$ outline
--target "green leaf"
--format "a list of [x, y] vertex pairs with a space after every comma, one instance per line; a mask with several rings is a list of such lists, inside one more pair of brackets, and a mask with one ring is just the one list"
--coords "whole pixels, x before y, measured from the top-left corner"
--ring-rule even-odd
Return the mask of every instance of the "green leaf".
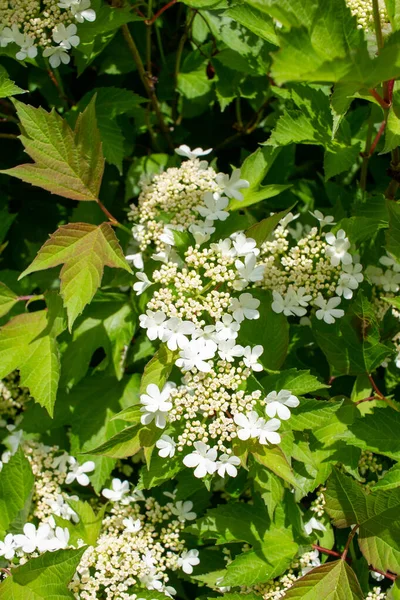
[[325, 151], [324, 158], [324, 165], [325, 179], [327, 180], [345, 171], [349, 171], [357, 162], [361, 149], [361, 144], [358, 142], [350, 146], [347, 146], [339, 144], [332, 144], [330, 148]]
[[88, 502], [84, 502], [80, 500], [76, 500], [68, 499], [68, 504], [77, 514], [79, 518], [79, 522], [75, 524], [70, 521], [65, 521], [63, 518], [63, 525], [69, 529], [71, 535], [70, 538], [70, 544], [76, 545], [79, 539], [82, 539], [88, 546], [95, 546], [100, 533], [105, 512], [107, 505], [103, 505], [96, 514], [92, 507]]
[[347, 374], [358, 375], [366, 372], [370, 373], [380, 365], [386, 357], [392, 354], [392, 349], [380, 342], [379, 326], [373, 306], [363, 294], [359, 292], [350, 313], [330, 326], [314, 317], [312, 321], [312, 327], [317, 342], [326, 356], [333, 374]]
[[396, 462], [396, 464], [383, 474], [383, 476], [371, 487], [371, 491], [388, 490], [396, 488], [400, 486], [400, 464]]
[[274, 390], [279, 391], [283, 389], [289, 389], [294, 395], [299, 396], [303, 395], [330, 387], [320, 381], [307, 370], [299, 370], [292, 368], [293, 369], [284, 370], [276, 374], [269, 375], [261, 380], [264, 389], [267, 393]]
[[396, 148], [400, 145], [400, 90], [395, 90], [393, 94], [392, 100], [392, 104], [389, 109], [385, 131], [385, 143], [384, 148], [381, 152], [382, 155]]
[[72, 600], [75, 596], [66, 588], [73, 576], [86, 547], [78, 549], [72, 549], [47, 552], [36, 558], [30, 559], [26, 564], [13, 568], [12, 573], [0, 585], [0, 600]]
[[336, 402], [332, 401], [317, 400], [311, 399], [302, 399], [299, 406], [291, 410], [290, 427], [296, 431], [303, 431], [309, 429], [314, 430], [324, 426], [330, 419], [333, 413], [340, 409], [343, 404], [343, 401]]
[[398, 259], [400, 259], [400, 204], [394, 201], [388, 200], [387, 199], [386, 204], [389, 215], [389, 228], [386, 234], [386, 249]]
[[294, 205], [285, 210], [274, 214], [253, 225], [245, 232], [247, 236], [253, 238], [257, 242], [257, 246], [260, 247], [264, 241], [266, 241], [268, 237], [277, 226], [282, 219], [291, 211]]
[[255, 342], [263, 347], [264, 351], [259, 360], [259, 361], [266, 369], [276, 370], [280, 368], [286, 358], [289, 341], [289, 327], [286, 317], [282, 314], [278, 314], [273, 311], [271, 307], [272, 303], [272, 295], [270, 291], [262, 291], [253, 289], [250, 294], [261, 301], [258, 309], [260, 314], [260, 318], [253, 320], [246, 320], [241, 325], [239, 336], [240, 342], [244, 345], [249, 344], [253, 346]]
[[149, 468], [145, 465], [141, 468], [138, 488], [149, 489], [160, 485], [166, 481], [173, 479], [180, 470], [182, 470], [183, 466], [181, 458], [175, 456], [167, 461], [163, 458], [154, 453], [152, 456]]
[[26, 93], [26, 91], [17, 86], [13, 81], [9, 79], [7, 72], [4, 67], [0, 66], [0, 98], [4, 98], [12, 96], [19, 94]]
[[399, 571], [400, 557], [400, 521], [399, 517], [400, 499], [400, 488], [388, 491], [379, 491], [375, 493], [365, 494], [364, 489], [351, 478], [342, 474], [338, 471], [334, 471], [328, 483], [325, 495], [326, 503], [325, 508], [327, 512], [333, 519], [337, 527], [348, 527], [352, 525], [359, 525], [358, 543], [361, 551], [369, 564], [377, 569], [385, 571], [389, 570], [395, 573]]
[[278, 45], [278, 39], [275, 30], [275, 25], [273, 19], [265, 13], [264, 14], [256, 7], [244, 4], [245, 5], [234, 6], [225, 12], [225, 14], [244, 26], [258, 36], [275, 45]]
[[170, 351], [166, 344], [161, 344], [159, 349], [152, 359], [146, 365], [142, 376], [140, 388], [140, 394], [146, 393], [147, 387], [148, 385], [153, 384], [157, 385], [161, 390], [167, 381], [176, 359], [177, 352]]
[[346, 442], [362, 449], [370, 450], [375, 453], [382, 454], [396, 460], [400, 460], [400, 440], [398, 435], [400, 424], [400, 414], [389, 408], [375, 408], [372, 413], [358, 419], [348, 428], [351, 435]]
[[20, 370], [21, 385], [28, 387], [33, 398], [52, 415], [57, 391], [60, 372], [59, 355], [55, 336], [57, 332], [52, 331], [42, 337], [41, 334], [48, 324], [46, 310], [16, 316], [0, 329], [0, 380], [16, 369]]
[[74, 131], [69, 126], [66, 121], [56, 113], [54, 109], [49, 113], [42, 108], [36, 108], [14, 100], [23, 131], [20, 137], [25, 149], [34, 162], [18, 166], [1, 172], [38, 186], [51, 192], [74, 200], [97, 201], [104, 168], [104, 159], [102, 153], [100, 138], [96, 123], [94, 100], [90, 103], [84, 112], [79, 115]]
[[339, 560], [315, 568], [295, 582], [285, 593], [285, 599], [290, 600], [319, 600], [323, 598], [331, 600], [364, 600], [364, 595], [354, 572], [345, 561]]
[[0, 282], [0, 317], [5, 316], [18, 301], [18, 296], [4, 284]]
[[269, 581], [282, 574], [289, 566], [296, 554], [298, 547], [289, 533], [281, 530], [277, 530], [266, 533], [265, 537], [265, 543], [257, 549], [240, 554], [227, 566], [227, 572], [222, 581], [222, 585], [231, 586], [250, 586]]
[[19, 514], [23, 512], [28, 502], [30, 502], [34, 483], [34, 478], [30, 464], [20, 446], [16, 453], [11, 457], [9, 462], [4, 464], [0, 474], [0, 536], [3, 538], [6, 532], [12, 529], [13, 522], [17, 519]]
[[124, 269], [131, 273], [115, 234], [109, 223], [103, 223], [99, 226], [90, 225], [85, 223], [71, 223], [59, 228], [42, 247], [31, 265], [21, 274], [20, 278], [30, 273], [47, 269], [63, 264], [60, 274], [61, 284], [60, 292], [67, 310], [70, 331], [75, 320], [89, 302], [90, 303], [101, 282], [105, 266]]
[[91, 449], [85, 454], [91, 454], [105, 456], [112, 458], [124, 458], [135, 455], [141, 448], [149, 448], [154, 445], [161, 433], [161, 431], [154, 426], [145, 427], [141, 425], [135, 425], [124, 429], [96, 448]]
[[275, 447], [269, 448], [261, 445], [257, 451], [253, 453], [255, 460], [269, 469], [278, 476], [292, 485], [297, 486], [297, 481], [292, 470], [292, 469], [283, 452], [279, 447]]

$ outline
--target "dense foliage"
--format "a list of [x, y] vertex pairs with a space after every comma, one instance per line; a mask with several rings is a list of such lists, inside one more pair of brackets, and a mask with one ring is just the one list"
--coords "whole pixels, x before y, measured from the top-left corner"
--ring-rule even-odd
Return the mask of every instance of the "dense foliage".
[[400, 599], [400, 153], [400, 0], [121, 0], [0, 0], [0, 572], [0, 599], [176, 600], [383, 599]]

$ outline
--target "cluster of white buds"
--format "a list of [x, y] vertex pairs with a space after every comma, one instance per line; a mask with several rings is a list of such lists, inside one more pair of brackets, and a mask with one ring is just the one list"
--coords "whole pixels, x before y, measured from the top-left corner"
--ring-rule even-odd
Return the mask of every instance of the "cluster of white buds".
[[[260, 252], [255, 240], [238, 231], [228, 238], [208, 243], [216, 221], [227, 219], [228, 198], [242, 199], [241, 189], [248, 185], [237, 168], [230, 177], [222, 174], [214, 175], [221, 192], [205, 192], [193, 199], [192, 194], [199, 189], [193, 185], [191, 190], [172, 186], [181, 205], [191, 207], [187, 222], [164, 225], [161, 236], [164, 249], [151, 257], [153, 261], [137, 274], [139, 281], [132, 286], [138, 295], [151, 287], [155, 288], [140, 319], [140, 326], [145, 329], [149, 339], [163, 342], [172, 354], [175, 365], [182, 373], [180, 384], [169, 382], [161, 389], [152, 383], [140, 398], [142, 415], [141, 422], [144, 426], [154, 425], [165, 432], [156, 443], [161, 458], [173, 457], [176, 451], [184, 453], [183, 464], [194, 469], [194, 475], [200, 478], [217, 473], [221, 476], [236, 476], [240, 461], [234, 448], [244, 442], [248, 445], [280, 444], [280, 421], [290, 419], [290, 408], [298, 406], [299, 400], [288, 390], [283, 389], [271, 392], [265, 397], [261, 389], [245, 391], [252, 371], [263, 371], [259, 361], [264, 347], [239, 344], [242, 323], [259, 319], [260, 300], [245, 290], [263, 279], [264, 265], [258, 263]], [[186, 236], [189, 246], [186, 250], [171, 256], [175, 241], [172, 229], [178, 226], [190, 231]], [[182, 146], [178, 152], [190, 159], [186, 163], [199, 170], [201, 149], [193, 151]], [[182, 177], [182, 169], [168, 169], [164, 174], [164, 183], [171, 176]], [[161, 267], [151, 269], [161, 252], [165, 255]], [[142, 227], [146, 230], [144, 202], [141, 207]], [[155, 203], [147, 202], [146, 207], [160, 208], [160, 197]], [[178, 199], [170, 208], [168, 215], [175, 214]], [[144, 268], [143, 258], [140, 254], [140, 269]], [[182, 214], [176, 212], [176, 219], [182, 219]], [[150, 212], [149, 219], [153, 220], [155, 212]], [[138, 254], [132, 258], [138, 265]]]
[[19, 384], [19, 376], [17, 372], [12, 372], [9, 376], [0, 381], [0, 427], [7, 425], [7, 419], [15, 420], [17, 416], [24, 408], [25, 403], [29, 400], [30, 396], [28, 388], [21, 388]]
[[[366, 31], [374, 30], [374, 17], [373, 0], [346, 0], [346, 3], [350, 9], [352, 15], [356, 17], [358, 23], [357, 27]], [[384, 24], [388, 21], [388, 17], [385, 2], [384, 0], [378, 0], [380, 21]]]
[[19, 47], [15, 56], [18, 60], [33, 59], [38, 55], [38, 47], [42, 48], [44, 57], [49, 59], [50, 65], [56, 69], [61, 63], [66, 64], [70, 62], [69, 50], [79, 45], [80, 41], [75, 23], [81, 23], [95, 20], [96, 14], [92, 8], [90, 0], [0, 0], [0, 47], [5, 47], [12, 43]]
[[[312, 215], [319, 221], [319, 228], [314, 227], [301, 239], [293, 238], [294, 231], [288, 229], [287, 225], [297, 217], [290, 213], [283, 218], [268, 240], [262, 245], [258, 265], [264, 265], [264, 275], [262, 281], [253, 284], [273, 292], [272, 309], [277, 313], [282, 313], [287, 316], [305, 317], [309, 308], [315, 307], [316, 318], [330, 324], [334, 323], [336, 319], [344, 316], [344, 310], [339, 308], [342, 298], [349, 301], [353, 296], [354, 292], [363, 280], [362, 267], [350, 252], [350, 243], [343, 229], [339, 229], [336, 234], [329, 232], [323, 235], [322, 228], [327, 225], [334, 225], [332, 216], [325, 216], [317, 209]], [[288, 240], [289, 234], [294, 240], [294, 245]]]
[[358, 464], [358, 469], [361, 475], [364, 477], [369, 473], [375, 474], [379, 476], [382, 472], [384, 466], [379, 462], [379, 458], [371, 452], [362, 450], [360, 458]]
[[371, 590], [373, 591], [368, 592], [367, 596], [366, 596], [365, 600], [384, 600], [388, 597], [387, 596], [386, 592], [381, 589], [380, 587], [376, 586]]
[[324, 515], [325, 511], [325, 506], [326, 502], [324, 494], [325, 488], [321, 487], [317, 492], [317, 496], [312, 502], [310, 508], [310, 510], [316, 514], [316, 516], [321, 517]]
[[[228, 216], [227, 208], [230, 198], [241, 200], [243, 196], [240, 190], [248, 187], [249, 183], [240, 178], [240, 170], [234, 170], [231, 176], [223, 173], [218, 173], [204, 160], [199, 159], [210, 153], [212, 149], [204, 150], [197, 148], [193, 150], [183, 144], [175, 152], [186, 159], [179, 168], [170, 168], [150, 179], [141, 179], [142, 189], [138, 202], [138, 206], [132, 205], [129, 217], [135, 224], [132, 231], [134, 239], [132, 246], [134, 253], [130, 257], [137, 269], [143, 264], [142, 253], [148, 249], [156, 251], [151, 258], [165, 262], [174, 258], [174, 231], [190, 230], [198, 243], [204, 243], [215, 230], [215, 221], [224, 221]], [[165, 225], [165, 215], [168, 215], [168, 226]]]

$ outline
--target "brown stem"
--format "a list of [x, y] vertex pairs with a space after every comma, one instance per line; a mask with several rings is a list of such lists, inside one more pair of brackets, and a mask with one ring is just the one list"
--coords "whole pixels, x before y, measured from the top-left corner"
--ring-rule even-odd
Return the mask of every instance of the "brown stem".
[[148, 96], [150, 100], [159, 123], [160, 128], [164, 135], [170, 149], [173, 150], [174, 148], [170, 132], [164, 120], [155, 91], [152, 85], [150, 85], [149, 80], [145, 71], [143, 63], [136, 45], [127, 25], [123, 24], [121, 29], [126, 42], [130, 50], [138, 71], [139, 76]]
[[113, 217], [113, 216], [103, 204], [100, 200], [97, 200], [97, 203], [101, 210], [102, 210], [109, 220], [113, 225], [117, 225], [119, 223], [115, 217]]
[[377, 395], [381, 399], [385, 399], [385, 397], [382, 393], [378, 388], [371, 374], [368, 374], [368, 378], [373, 388]]
[[360, 182], [360, 186], [361, 190], [365, 191], [366, 190], [368, 170], [368, 166], [370, 154], [371, 141], [372, 141], [373, 122], [372, 113], [369, 118], [368, 125], [367, 135], [364, 153], [362, 154], [363, 158], [361, 169]]
[[374, 152], [377, 145], [385, 129], [386, 125], [386, 120], [384, 120], [381, 125], [372, 143], [369, 152], [370, 157]]
[[7, 139], [18, 139], [18, 136], [16, 134], [8, 133], [0, 133], [0, 138]]
[[317, 550], [322, 553], [340, 558], [341, 556], [342, 555], [338, 552], [322, 547], [316, 544], [312, 544], [312, 548]]
[[378, 400], [380, 399], [376, 396], [372, 396], [365, 398], [357, 401], [356, 400], [355, 405], [358, 405], [362, 403], [370, 401]]
[[0, 566], [0, 571], [6, 572], [5, 573], [9, 576], [11, 576], [11, 572], [10, 570], [6, 568], [1, 568]]
[[383, 109], [387, 109], [390, 107], [390, 103], [389, 103], [383, 98], [380, 95], [376, 90], [371, 88], [371, 89], [368, 90], [370, 94], [374, 97], [381, 106]]
[[344, 562], [346, 560], [347, 554], [351, 543], [359, 527], [359, 525], [355, 525], [350, 534], [347, 540], [345, 547], [341, 556], [341, 558]]
[[171, 0], [168, 4], [164, 5], [157, 13], [155, 13], [151, 19], [147, 19], [145, 22], [146, 25], [151, 25], [169, 8], [175, 4], [176, 4], [177, 0]]

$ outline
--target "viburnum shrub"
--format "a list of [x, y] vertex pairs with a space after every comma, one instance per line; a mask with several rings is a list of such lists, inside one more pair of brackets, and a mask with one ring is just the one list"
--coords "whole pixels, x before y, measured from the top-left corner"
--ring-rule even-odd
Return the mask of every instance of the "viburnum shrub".
[[130, 0], [81, 0], [0, 0], [0, 600], [162, 600], [280, 600], [400, 600], [400, 86], [400, 2], [396, 0]]

